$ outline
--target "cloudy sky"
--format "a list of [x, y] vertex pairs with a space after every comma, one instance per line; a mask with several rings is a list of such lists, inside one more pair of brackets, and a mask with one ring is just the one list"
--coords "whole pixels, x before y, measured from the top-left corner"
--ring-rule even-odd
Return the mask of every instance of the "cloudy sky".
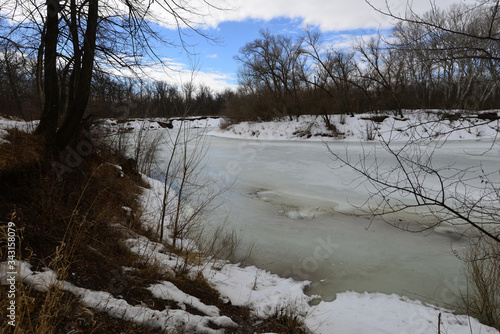
[[[189, 81], [191, 69], [197, 69], [196, 82], [202, 82], [216, 90], [221, 90], [227, 87], [234, 87], [237, 83], [236, 73], [239, 65], [233, 58], [245, 44], [259, 38], [260, 29], [267, 29], [274, 33], [299, 34], [308, 25], [321, 31], [325, 39], [336, 45], [346, 45], [358, 38], [375, 34], [379, 31], [387, 32], [394, 22], [376, 12], [363, 0], [196, 0], [188, 2], [194, 5], [190, 9], [202, 15], [191, 16], [184, 13], [201, 32], [219, 39], [216, 44], [194, 35], [185, 39], [191, 45], [187, 48], [195, 55], [188, 56], [181, 49], [163, 48], [156, 50], [175, 71], [165, 70], [159, 66], [153, 66], [147, 71], [152, 77], [177, 84]], [[372, 0], [372, 5], [378, 8], [385, 8], [386, 2], [393, 12], [403, 15], [409, 5], [414, 10], [421, 13], [431, 9], [430, 0], [416, 0], [409, 4], [406, 0]], [[158, 27], [164, 34], [175, 39], [177, 34], [172, 28], [171, 16], [157, 7], [155, 10]], [[438, 7], [446, 8], [452, 4], [463, 0], [432, 0]], [[207, 1], [213, 6], [207, 6]]]

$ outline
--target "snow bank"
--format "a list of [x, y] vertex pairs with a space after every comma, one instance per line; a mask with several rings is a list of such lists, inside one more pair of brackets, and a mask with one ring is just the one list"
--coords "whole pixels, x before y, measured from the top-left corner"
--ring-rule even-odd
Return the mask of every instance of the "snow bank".
[[[169, 244], [173, 244], [172, 238], [170, 238], [169, 229], [173, 223], [172, 219], [177, 215], [177, 191], [159, 180], [153, 179], [143, 175], [144, 181], [150, 185], [150, 189], [143, 189], [142, 193], [139, 197], [139, 200], [143, 209], [141, 220], [142, 225], [148, 230], [151, 230], [155, 232], [159, 235], [160, 231], [160, 225], [162, 221], [162, 215], [164, 196], [166, 205], [164, 218], [163, 222], [164, 226], [163, 233], [163, 240]], [[177, 239], [176, 246], [182, 248], [188, 248], [192, 250], [196, 250], [198, 249], [196, 245], [192, 240], [186, 239]], [[182, 213], [179, 218], [181, 224], [184, 224]], [[182, 208], [182, 209], [186, 209], [187, 205]], [[167, 190], [167, 196], [164, 195]]]
[[419, 302], [395, 295], [389, 295], [377, 293], [366, 293], [346, 292], [337, 295], [337, 299], [332, 302], [321, 302], [318, 306], [311, 307], [305, 320], [306, 324], [310, 330], [317, 334], [338, 333], [378, 334], [387, 333], [410, 334], [438, 333], [438, 318], [441, 313], [441, 322], [440, 327], [441, 333], [465, 334], [476, 333], [499, 333], [495, 329], [480, 324], [476, 319], [463, 315], [454, 315], [448, 310], [440, 309], [431, 305], [425, 305]]
[[188, 126], [188, 127], [195, 128], [218, 128], [220, 125], [221, 119], [222, 118], [218, 117], [198, 118], [194, 117], [188, 117], [184, 120], [175, 120], [177, 119], [172, 120], [172, 124], [174, 129], [176, 129], [186, 125], [187, 122]]
[[246, 122], [230, 125], [226, 128], [212, 131], [208, 134], [215, 136], [231, 138], [270, 140], [296, 140], [319, 141], [339, 140], [348, 141], [369, 141], [374, 140], [397, 141], [405, 141], [411, 138], [433, 138], [453, 140], [477, 140], [485, 138], [495, 138], [500, 132], [499, 121], [489, 121], [481, 119], [476, 115], [456, 119], [443, 111], [431, 110], [405, 110], [402, 117], [397, 117], [391, 114], [358, 114], [354, 116], [338, 115], [329, 116], [330, 122], [333, 126], [334, 130], [328, 128], [323, 118], [319, 116], [303, 115], [293, 120], [285, 119], [279, 119], [267, 122]]
[[303, 293], [303, 290], [310, 282], [301, 282], [295, 281], [291, 278], [285, 279], [271, 273], [252, 266], [244, 268], [233, 264], [226, 264], [219, 270], [212, 268], [208, 268], [204, 271], [204, 275], [210, 283], [211, 282], [222, 297], [230, 301], [234, 305], [250, 307], [257, 317], [265, 318], [275, 314], [277, 310], [288, 307], [295, 309], [304, 314], [309, 307], [308, 303], [312, 298]]
[[0, 117], [0, 144], [9, 142], [4, 139], [9, 133], [5, 130], [16, 129], [26, 132], [33, 132], [36, 127], [39, 121], [26, 122], [26, 121], [3, 117]]
[[185, 293], [181, 290], [176, 287], [172, 282], [166, 281], [161, 282], [161, 283], [153, 285], [148, 288], [152, 293], [155, 297], [168, 300], [172, 300], [176, 302], [178, 306], [185, 310], [187, 305], [188, 305], [210, 316], [218, 317], [220, 310], [216, 307], [207, 305], [203, 303], [197, 298], [189, 295]]
[[168, 129], [178, 129], [182, 127], [195, 128], [216, 128], [220, 126], [221, 118], [219, 117], [187, 117], [183, 119], [177, 118], [159, 118], [137, 119], [128, 119], [124, 120], [110, 119], [100, 119], [96, 126], [98, 130], [107, 133], [115, 133], [119, 131], [132, 132], [138, 132], [142, 130], [155, 130], [167, 128]]
[[176, 310], [166, 309], [161, 311], [152, 309], [141, 305], [133, 306], [122, 299], [115, 298], [107, 292], [97, 291], [93, 291], [73, 286], [72, 284], [65, 282], [64, 286], [66, 290], [80, 297], [80, 301], [84, 305], [109, 314], [111, 316], [122, 319], [153, 328], [163, 329], [169, 331], [182, 331], [194, 333], [223, 333], [225, 330], [214, 330], [209, 327], [210, 322], [220, 326], [235, 326], [236, 324], [227, 317], [214, 316], [216, 317], [194, 315], [189, 313], [184, 310]]
[[[143, 175], [143, 180], [149, 184], [150, 188], [144, 188], [138, 199], [143, 209], [141, 218], [141, 222], [146, 229], [151, 229], [156, 230], [161, 222], [161, 216], [165, 191], [165, 187], [169, 188], [165, 183], [155, 180]], [[167, 194], [166, 203], [173, 203], [175, 198], [175, 191], [170, 189]], [[165, 222], [166, 226], [170, 225], [169, 215], [165, 215]], [[165, 228], [163, 237], [167, 239], [169, 235], [167, 228]], [[168, 209], [172, 210], [174, 209], [170, 208]]]
[[8, 134], [8, 132], [6, 130], [0, 129], [0, 144], [7, 143], [8, 143], [8, 141], [4, 139]]
[[[467, 334], [473, 333], [494, 334], [499, 332], [493, 328], [480, 324], [476, 319], [463, 315], [453, 315], [450, 311], [398, 296], [375, 293], [366, 293], [346, 292], [338, 294], [336, 300], [331, 302], [321, 302], [315, 306], [309, 306], [308, 302], [311, 298], [303, 294], [303, 288], [307, 283], [284, 279], [254, 267], [242, 268], [236, 265], [226, 265], [220, 271], [211, 269], [207, 277], [224, 298], [230, 300], [233, 304], [254, 307], [257, 315], [264, 316], [272, 314], [275, 310], [289, 307], [303, 314], [307, 327], [316, 334], [342, 333], [374, 334], [383, 333], [414, 334], [437, 333], [439, 326], [442, 333]], [[148, 288], [158, 298], [173, 300], [182, 305], [189, 305], [208, 315], [204, 316], [190, 314], [184, 310], [154, 310], [142, 305], [131, 305], [126, 301], [102, 291], [95, 291], [78, 287], [68, 282], [58, 281], [55, 273], [47, 269], [41, 272], [33, 271], [27, 262], [18, 263], [19, 272], [16, 278], [40, 291], [46, 291], [52, 285], [59, 284], [60, 288], [79, 297], [82, 304], [115, 317], [139, 324], [172, 331], [181, 329], [189, 333], [223, 333], [223, 330], [215, 330], [208, 327], [211, 323], [224, 327], [236, 327], [236, 323], [226, 316], [219, 316], [219, 311], [216, 307], [203, 304], [197, 298], [187, 295], [168, 281], [153, 285]], [[7, 262], [0, 263], [0, 282], [7, 276]], [[439, 313], [441, 322], [438, 326]]]

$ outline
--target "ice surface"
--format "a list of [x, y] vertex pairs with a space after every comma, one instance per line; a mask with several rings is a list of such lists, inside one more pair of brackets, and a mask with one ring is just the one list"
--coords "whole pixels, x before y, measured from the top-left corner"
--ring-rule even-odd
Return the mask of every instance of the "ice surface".
[[[259, 251], [252, 263], [282, 276], [313, 281], [308, 293], [321, 295], [325, 300], [333, 300], [337, 293], [345, 291], [395, 293], [444, 305], [460, 302], [459, 291], [463, 287], [462, 275], [463, 263], [457, 259], [453, 252], [462, 250], [466, 243], [446, 224], [435, 233], [410, 233], [397, 229], [377, 220], [372, 221], [360, 215], [353, 205], [362, 205], [367, 199], [367, 184], [359, 180], [357, 174], [333, 161], [322, 142], [258, 141], [214, 137], [208, 150], [208, 164], [204, 171], [218, 183], [235, 183], [225, 195], [225, 204], [221, 210], [221, 216], [228, 214], [229, 221], [243, 236], [248, 243], [253, 242]], [[456, 168], [466, 168], [479, 163], [486, 170], [497, 170], [497, 151], [490, 151], [480, 157], [471, 155], [470, 152], [486, 151], [491, 141], [469, 141], [450, 141], [441, 148], [434, 161], [438, 167], [453, 163]], [[379, 149], [380, 144], [349, 142], [347, 148], [348, 154], [355, 159], [366, 150], [377, 149], [378, 159], [389, 165], [392, 159]], [[341, 153], [346, 151], [346, 142], [329, 142], [330, 148]], [[393, 218], [413, 224], [415, 216], [408, 214]]]

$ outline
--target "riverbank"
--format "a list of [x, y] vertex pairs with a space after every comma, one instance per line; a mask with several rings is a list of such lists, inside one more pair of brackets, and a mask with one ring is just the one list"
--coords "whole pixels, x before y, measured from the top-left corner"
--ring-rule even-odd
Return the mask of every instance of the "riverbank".
[[457, 111], [429, 110], [404, 110], [400, 116], [393, 113], [376, 113], [358, 114], [350, 116], [344, 114], [324, 116], [303, 115], [292, 119], [286, 118], [265, 122], [222, 122], [220, 130], [210, 131], [210, 135], [231, 138], [265, 140], [323, 141], [349, 141], [353, 142], [366, 141], [383, 141], [387, 142], [406, 141], [410, 138], [421, 138], [455, 140], [476, 140], [496, 138], [500, 130], [498, 120], [500, 114], [497, 110], [474, 113]]
[[[461, 333], [479, 332], [484, 333], [498, 333], [493, 329], [482, 325], [472, 318], [454, 315], [451, 311], [395, 295], [372, 293], [343, 292], [338, 294], [334, 301], [326, 302], [304, 294], [308, 282], [286, 279], [254, 267], [243, 267], [223, 261], [202, 262], [198, 261], [187, 263], [185, 254], [178, 254], [169, 248], [169, 233], [165, 234], [166, 242], [160, 243], [154, 236], [128, 230], [123, 241], [130, 251], [158, 268], [162, 268], [168, 273], [180, 269], [187, 278], [195, 278], [201, 273], [208, 283], [216, 292], [218, 302], [214, 305], [208, 302], [209, 298], [195, 295], [196, 288], [187, 290], [182, 280], [168, 282], [161, 276], [147, 282], [148, 296], [146, 300], [138, 299], [139, 295], [129, 298], [116, 292], [86, 288], [73, 283], [61, 282], [57, 272], [31, 267], [23, 262], [18, 264], [20, 270], [17, 278], [29, 286], [38, 286], [43, 291], [51, 290], [46, 288], [60, 282], [61, 289], [77, 297], [77, 301], [97, 314], [103, 313], [138, 325], [173, 331], [183, 327], [186, 332], [227, 332], [243, 333], [245, 329], [236, 315], [227, 313], [223, 305], [232, 305], [250, 309], [250, 313], [244, 317], [255, 317], [254, 325], [258, 326], [259, 319], [276, 315], [292, 317], [298, 316], [313, 333], [398, 333], [402, 332], [417, 333], [435, 333], [439, 327], [442, 332]], [[146, 220], [140, 223], [146, 230], [154, 230], [158, 223], [161, 203], [166, 187], [160, 182], [142, 176], [142, 181], [146, 182], [138, 199]], [[115, 165], [105, 166], [113, 181], [129, 176], [125, 166]], [[124, 204], [122, 222], [119, 218], [114, 225], [117, 230], [127, 229], [129, 206]], [[122, 274], [132, 272], [135, 276], [146, 275], [148, 266], [142, 272], [130, 265], [119, 270]], [[274, 330], [255, 327], [254, 332], [268, 332]], [[116, 285], [125, 283], [115, 280]], [[5, 141], [12, 142], [8, 136]]]

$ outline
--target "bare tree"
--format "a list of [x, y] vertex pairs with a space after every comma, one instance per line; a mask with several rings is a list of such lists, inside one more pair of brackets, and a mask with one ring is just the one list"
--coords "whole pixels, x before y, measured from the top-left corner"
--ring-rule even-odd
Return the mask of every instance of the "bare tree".
[[[471, 231], [476, 235], [483, 235], [500, 243], [500, 213], [496, 205], [500, 199], [500, 185], [494, 177], [500, 170], [484, 171], [479, 165], [464, 169], [455, 168], [453, 164], [438, 166], [434, 161], [434, 157], [445, 143], [422, 135], [417, 130], [422, 124], [411, 125], [401, 132], [395, 130], [390, 140], [381, 139], [383, 149], [392, 157], [392, 161], [378, 160], [376, 150], [366, 151], [359, 157], [354, 159], [348, 155], [330, 150], [331, 154], [343, 164], [360, 174], [360, 182], [367, 181], [371, 184], [370, 200], [362, 207], [374, 217], [387, 218], [387, 222], [397, 227], [416, 232], [433, 229], [445, 223], [455, 226], [460, 233]], [[393, 214], [410, 211], [427, 223], [420, 224], [417, 218], [413, 224], [393, 219]], [[435, 217], [429, 224], [429, 216]], [[404, 139], [408, 134], [410, 139]]]
[[[44, 137], [49, 142], [63, 149], [80, 132], [80, 124], [87, 107], [90, 94], [92, 78], [97, 68], [103, 69], [110, 67], [131, 69], [141, 63], [141, 58], [161, 60], [155, 51], [155, 43], [186, 47], [185, 36], [185, 29], [189, 29], [207, 38], [197, 27], [196, 18], [200, 19], [204, 15], [190, 2], [155, 1], [135, 2], [125, 1], [71, 0], [63, 2], [52, 0], [42, 3], [33, 0], [26, 2], [18, 1], [2, 3], [2, 17], [8, 17], [12, 24], [3, 26], [3, 38], [10, 40], [18, 39], [16, 46], [24, 48], [38, 59], [38, 67], [37, 74], [43, 109], [40, 122], [36, 132]], [[153, 6], [170, 16], [174, 27], [178, 28], [180, 41], [176, 44], [163, 38], [151, 26], [156, 20]]]
[[[426, 103], [440, 104], [439, 107], [452, 108], [484, 108], [493, 107], [497, 104], [498, 86], [498, 63], [500, 59], [498, 44], [500, 37], [498, 33], [499, 27], [499, 2], [495, 0], [477, 1], [469, 5], [463, 3], [451, 6], [448, 10], [439, 9], [434, 2], [430, 2], [431, 10], [423, 14], [418, 14], [408, 5], [404, 16], [394, 13], [386, 1], [382, 8], [375, 7], [375, 1], [366, 1], [377, 11], [391, 18], [399, 21], [394, 30], [392, 41], [387, 44], [386, 48], [403, 56], [405, 62], [403, 74], [413, 73], [413, 82], [419, 82], [426, 92], [420, 93]], [[413, 95], [414, 91], [408, 90], [404, 97]]]
[[[372, 87], [376, 94], [376, 100], [380, 105], [382, 101], [382, 109], [393, 109], [390, 107], [394, 106], [397, 113], [402, 116], [401, 93], [403, 92], [405, 83], [403, 60], [396, 52], [388, 50], [382, 45], [383, 40], [379, 37], [378, 39], [373, 39], [366, 43], [360, 43], [357, 48], [362, 60], [366, 64], [367, 70], [360, 76], [364, 79], [372, 82]], [[393, 104], [383, 106], [384, 100], [384, 93], [388, 94]]]
[[37, 105], [35, 80], [34, 73], [34, 64], [32, 60], [25, 57], [15, 44], [7, 40], [0, 38], [0, 92], [3, 113], [9, 113], [20, 117], [26, 120], [33, 119]]
[[273, 35], [268, 31], [260, 31], [261, 38], [246, 44], [240, 51], [240, 55], [234, 58], [243, 65], [238, 74], [239, 75], [240, 85], [245, 86], [248, 91], [270, 95], [270, 99], [264, 108], [270, 109], [270, 113], [274, 116], [288, 116], [299, 115], [301, 107], [300, 98], [300, 92], [304, 82], [302, 78], [305, 71], [305, 60], [303, 59], [302, 40], [294, 41], [289, 37], [282, 35]]
[[[313, 65], [313, 74], [303, 78], [312, 86], [328, 96], [328, 105], [333, 106], [333, 110], [322, 105], [321, 108], [323, 118], [328, 127], [331, 124], [329, 118], [331, 113], [337, 113], [352, 114], [358, 111], [354, 106], [353, 101], [359, 97], [370, 99], [367, 89], [362, 84], [359, 78], [360, 69], [355, 59], [357, 54], [353, 51], [337, 50], [324, 45], [321, 40], [321, 34], [309, 28], [305, 30], [304, 45], [303, 51], [311, 58]], [[314, 94], [316, 99], [321, 100], [316, 95]]]

